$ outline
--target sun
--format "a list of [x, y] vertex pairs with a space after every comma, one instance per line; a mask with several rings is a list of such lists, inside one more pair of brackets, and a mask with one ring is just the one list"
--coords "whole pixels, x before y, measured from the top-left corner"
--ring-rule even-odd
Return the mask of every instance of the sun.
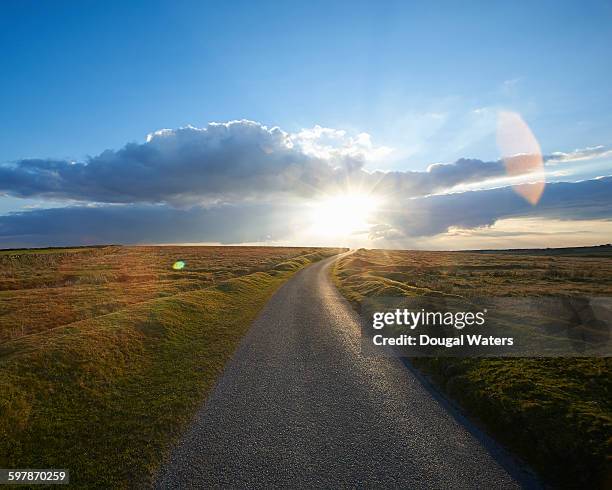
[[311, 231], [316, 235], [328, 237], [336, 237], [347, 236], [366, 232], [371, 224], [371, 219], [380, 204], [380, 200], [374, 196], [368, 194], [354, 193], [344, 193], [331, 196], [327, 196], [312, 203], [310, 211]]

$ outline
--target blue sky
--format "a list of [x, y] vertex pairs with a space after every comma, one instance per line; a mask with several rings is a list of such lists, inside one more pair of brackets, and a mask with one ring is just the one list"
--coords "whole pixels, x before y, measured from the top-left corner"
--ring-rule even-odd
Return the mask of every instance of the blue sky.
[[[45, 158], [82, 161], [107, 149], [117, 150], [129, 142], [143, 143], [147, 134], [162, 128], [203, 127], [213, 121], [222, 122], [244, 118], [292, 133], [319, 125], [355, 133], [367, 132], [376, 145], [395, 149], [387, 159], [370, 164], [370, 168], [423, 171], [433, 162], [449, 163], [467, 157], [488, 161], [500, 158], [495, 141], [495, 115], [500, 109], [519, 112], [536, 136], [544, 154], [612, 144], [612, 2], [576, 2], [271, 2], [5, 1], [0, 4], [0, 61], [3, 74], [0, 78], [0, 164], [28, 158]], [[0, 196], [0, 213], [17, 210], [40, 200]]]
[[[540, 140], [545, 152], [610, 143], [612, 122], [612, 60], [612, 6], [611, 2], [447, 2], [196, 2], [3, 1], [0, 6], [0, 41], [2, 50], [0, 160], [5, 161], [31, 156], [80, 158], [133, 141], [141, 141], [147, 133], [161, 128], [246, 118], [292, 130], [317, 124], [369, 132], [380, 143], [399, 147], [426, 141], [405, 165], [420, 169], [429, 163], [462, 157], [495, 158], [492, 141], [475, 141], [466, 149], [438, 148], [462, 124], [471, 110], [491, 106], [509, 107], [523, 114]], [[407, 135], [415, 126], [431, 124], [426, 115], [448, 113], [448, 122], [438, 134]]]

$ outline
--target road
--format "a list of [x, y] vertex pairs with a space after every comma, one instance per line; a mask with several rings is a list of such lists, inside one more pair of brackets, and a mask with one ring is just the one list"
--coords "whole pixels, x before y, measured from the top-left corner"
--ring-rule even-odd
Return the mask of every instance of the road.
[[329, 278], [329, 268], [335, 257], [315, 264], [299, 272], [276, 292], [253, 324], [188, 431], [160, 473], [156, 484], [158, 488], [216, 487], [227, 486], [235, 488], [306, 487], [498, 488], [536, 487], [536, 481], [499, 447], [448, 405], [400, 359], [385, 357], [366, 357], [361, 354], [359, 318], [338, 292]]

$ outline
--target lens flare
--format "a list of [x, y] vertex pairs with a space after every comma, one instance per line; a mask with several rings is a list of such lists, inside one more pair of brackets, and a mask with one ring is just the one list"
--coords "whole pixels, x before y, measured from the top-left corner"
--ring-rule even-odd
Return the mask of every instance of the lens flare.
[[543, 160], [539, 143], [529, 127], [518, 113], [502, 111], [498, 114], [497, 143], [509, 177], [513, 177], [528, 174], [532, 174], [539, 181], [532, 183], [519, 184], [512, 186], [516, 192], [533, 205], [537, 204], [545, 188]]
[[185, 267], [186, 263], [184, 261], [180, 260], [178, 261], [176, 261], [172, 266], [173, 269], [176, 270], [181, 270]]

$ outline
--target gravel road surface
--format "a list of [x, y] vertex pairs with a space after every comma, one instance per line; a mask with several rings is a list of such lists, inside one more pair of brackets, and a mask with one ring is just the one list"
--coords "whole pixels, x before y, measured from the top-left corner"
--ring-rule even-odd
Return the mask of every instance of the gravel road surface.
[[359, 318], [337, 291], [329, 277], [329, 268], [335, 257], [315, 264], [299, 272], [274, 295], [253, 324], [217, 384], [158, 477], [157, 488], [231, 487], [235, 488], [308, 487], [483, 488], [536, 488], [538, 483], [503, 450], [464, 419], [399, 359], [364, 357], [360, 351]]

